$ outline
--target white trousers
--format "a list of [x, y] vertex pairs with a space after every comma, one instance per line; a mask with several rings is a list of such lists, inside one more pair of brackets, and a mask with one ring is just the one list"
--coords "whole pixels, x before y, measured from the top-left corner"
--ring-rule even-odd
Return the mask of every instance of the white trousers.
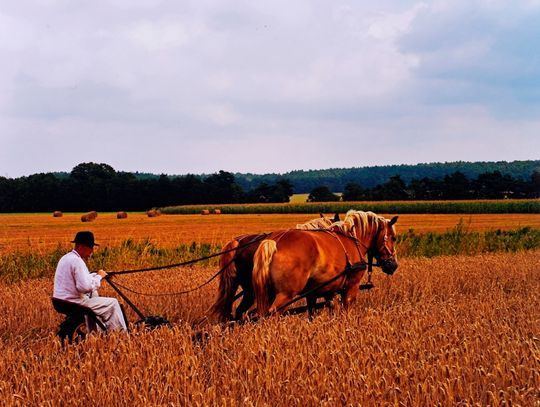
[[125, 320], [119, 303], [117, 299], [108, 297], [84, 297], [79, 302], [80, 304], [93, 310], [100, 320], [106, 327], [108, 331], [119, 330], [127, 331], [126, 321]]

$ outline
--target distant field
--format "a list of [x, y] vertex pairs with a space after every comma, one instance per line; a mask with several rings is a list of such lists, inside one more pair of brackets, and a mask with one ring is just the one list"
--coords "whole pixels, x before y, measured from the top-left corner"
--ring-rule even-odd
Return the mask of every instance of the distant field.
[[309, 194], [307, 193], [303, 194], [294, 194], [290, 199], [290, 203], [293, 204], [304, 203], [307, 201]]
[[[162, 247], [171, 247], [192, 242], [216, 244], [220, 245], [234, 237], [242, 234], [265, 232], [289, 228], [318, 216], [318, 213], [304, 214], [251, 214], [229, 215], [163, 215], [159, 217], [149, 218], [143, 213], [129, 213], [127, 219], [116, 219], [115, 213], [101, 213], [94, 222], [84, 223], [80, 222], [80, 214], [69, 213], [60, 218], [55, 218], [50, 214], [0, 214], [0, 253], [16, 251], [31, 251], [39, 253], [61, 246], [68, 246], [78, 230], [90, 230], [95, 233], [97, 241], [104, 246], [117, 246], [127, 239], [135, 241], [148, 240]], [[466, 229], [470, 231], [507, 230], [523, 227], [540, 228], [540, 214], [443, 214], [429, 215], [387, 213], [388, 216], [399, 214], [398, 232], [402, 233], [413, 229], [416, 233], [433, 232], [444, 232], [453, 228], [462, 220]]]
[[298, 195], [291, 203], [281, 204], [241, 204], [219, 205], [197, 205], [175, 206], [162, 208], [162, 213], [173, 214], [196, 214], [205, 209], [213, 210], [220, 209], [222, 213], [233, 214], [266, 213], [292, 213], [345, 212], [350, 209], [369, 211], [380, 213], [423, 214], [461, 214], [518, 213], [540, 213], [540, 199], [518, 200], [480, 200], [458, 201], [365, 201], [343, 202], [306, 202], [302, 195]]
[[[297, 204], [306, 203], [308, 198], [310, 194], [309, 193], [305, 193], [303, 194], [293, 194], [290, 198], [290, 199], [289, 203], [293, 204]], [[335, 195], [340, 196], [343, 194], [340, 192], [334, 192]]]

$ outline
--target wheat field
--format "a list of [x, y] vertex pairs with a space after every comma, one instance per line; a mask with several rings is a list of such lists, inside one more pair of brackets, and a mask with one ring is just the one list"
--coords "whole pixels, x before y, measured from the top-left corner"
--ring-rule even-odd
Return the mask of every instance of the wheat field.
[[[396, 275], [389, 277], [376, 270], [373, 290], [360, 293], [357, 303], [347, 313], [338, 306], [333, 312], [324, 309], [311, 321], [305, 315], [272, 317], [253, 323], [223, 327], [210, 320], [201, 326], [194, 325], [211, 304], [217, 287], [213, 283], [189, 295], [149, 297], [128, 294], [146, 313], [164, 315], [174, 323], [174, 329], [163, 328], [148, 332], [136, 329], [129, 335], [92, 336], [83, 342], [63, 349], [54, 334], [61, 319], [50, 305], [51, 279], [30, 280], [14, 284], [0, 284], [3, 299], [0, 306], [0, 398], [6, 406], [108, 405], [301, 406], [371, 406], [540, 405], [540, 251], [512, 254], [402, 259]], [[169, 293], [197, 285], [216, 271], [210, 268], [193, 267], [117, 278], [118, 282], [148, 293]], [[192, 338], [202, 330], [205, 339], [198, 341]], [[104, 287], [102, 295], [112, 294], [109, 287]]]

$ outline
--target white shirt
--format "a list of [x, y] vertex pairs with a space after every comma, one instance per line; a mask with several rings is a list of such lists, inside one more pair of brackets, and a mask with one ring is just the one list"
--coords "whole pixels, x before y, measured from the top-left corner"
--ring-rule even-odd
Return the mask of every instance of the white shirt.
[[69, 301], [77, 301], [86, 296], [88, 297], [93, 291], [99, 288], [102, 277], [94, 273], [90, 273], [84, 261], [77, 251], [73, 250], [62, 257], [57, 266], [54, 279], [54, 284], [53, 297]]

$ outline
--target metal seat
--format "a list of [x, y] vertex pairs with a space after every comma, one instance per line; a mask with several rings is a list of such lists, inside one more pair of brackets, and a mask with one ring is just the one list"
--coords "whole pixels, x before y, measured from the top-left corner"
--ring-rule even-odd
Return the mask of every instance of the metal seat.
[[[85, 320], [85, 316], [89, 318], [91, 322], [98, 326], [101, 330], [105, 331], [106, 327], [103, 323], [97, 316], [93, 310], [85, 306], [76, 303], [52, 297], [51, 298], [53, 306], [56, 311], [66, 316], [66, 320], [63, 322], [64, 326], [73, 327], [73, 330]], [[59, 332], [59, 336], [65, 336], [63, 332]], [[71, 336], [73, 332], [65, 332], [66, 334]]]

